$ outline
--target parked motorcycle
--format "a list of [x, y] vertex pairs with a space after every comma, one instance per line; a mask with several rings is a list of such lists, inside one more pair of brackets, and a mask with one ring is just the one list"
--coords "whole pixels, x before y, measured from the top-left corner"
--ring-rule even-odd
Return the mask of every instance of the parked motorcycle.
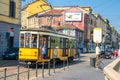
[[99, 58], [111, 59], [113, 55], [113, 53], [109, 51], [102, 51], [100, 55], [99, 54]]

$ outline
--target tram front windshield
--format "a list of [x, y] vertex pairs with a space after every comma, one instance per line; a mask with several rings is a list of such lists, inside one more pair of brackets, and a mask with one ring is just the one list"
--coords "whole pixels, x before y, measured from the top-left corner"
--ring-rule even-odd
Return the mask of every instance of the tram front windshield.
[[37, 34], [23, 33], [21, 33], [20, 38], [20, 47], [29, 48], [37, 48], [38, 41], [36, 40], [38, 39]]

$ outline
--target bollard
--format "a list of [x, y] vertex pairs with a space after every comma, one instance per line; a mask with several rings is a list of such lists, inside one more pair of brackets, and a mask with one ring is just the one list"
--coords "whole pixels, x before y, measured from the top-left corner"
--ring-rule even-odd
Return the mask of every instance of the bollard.
[[50, 75], [50, 62], [49, 60], [48, 67], [49, 71], [48, 72], [49, 77]]
[[6, 80], [6, 74], [7, 68], [5, 68], [4, 71], [4, 80]]
[[38, 62], [36, 62], [36, 80], [38, 76]]
[[44, 78], [44, 60], [42, 63], [42, 78]]
[[30, 64], [32, 63], [28, 62], [28, 80], [29, 80], [29, 73], [30, 75], [29, 71], [30, 73], [29, 67], [30, 69]]
[[18, 64], [17, 68], [18, 66], [17, 78], [17, 80], [19, 80], [19, 70], [20, 66]]
[[67, 68], [69, 68], [69, 61], [67, 57]]
[[55, 58], [53, 58], [53, 64], [54, 74], [55, 72]]

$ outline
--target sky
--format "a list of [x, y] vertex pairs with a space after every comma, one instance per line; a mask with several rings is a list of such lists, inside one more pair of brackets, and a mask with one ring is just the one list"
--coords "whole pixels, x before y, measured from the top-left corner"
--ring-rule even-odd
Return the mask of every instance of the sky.
[[[100, 14], [103, 18], [107, 19], [106, 18], [109, 20], [110, 24], [114, 26], [116, 29], [117, 30], [119, 30], [118, 32], [120, 33], [120, 8], [119, 10], [120, 6], [120, 0], [46, 0], [53, 6], [90, 6], [93, 11], [93, 13], [95, 13]], [[29, 2], [33, 0], [31, 0], [26, 0], [22, 2], [22, 5], [25, 5]]]

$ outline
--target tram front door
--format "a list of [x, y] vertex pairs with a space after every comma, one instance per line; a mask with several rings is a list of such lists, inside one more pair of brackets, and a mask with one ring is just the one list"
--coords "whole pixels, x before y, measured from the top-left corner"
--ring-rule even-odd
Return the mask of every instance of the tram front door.
[[40, 58], [44, 59], [48, 58], [48, 36], [43, 35], [39, 37], [39, 59], [42, 59]]

